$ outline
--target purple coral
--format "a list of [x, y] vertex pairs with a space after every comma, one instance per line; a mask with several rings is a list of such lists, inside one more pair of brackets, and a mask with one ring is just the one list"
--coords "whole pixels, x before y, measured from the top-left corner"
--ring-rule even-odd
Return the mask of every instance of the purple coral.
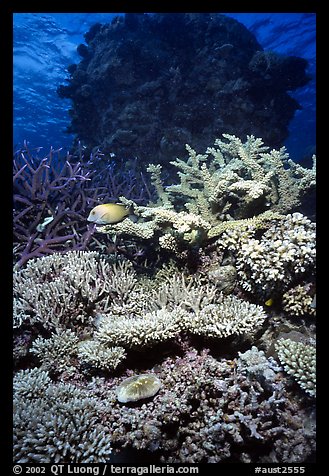
[[[37, 154], [33, 155], [25, 143], [25, 148], [15, 152], [13, 166], [14, 209], [13, 213], [14, 253], [17, 269], [25, 264], [29, 259], [46, 255], [55, 252], [62, 252], [68, 250], [86, 250], [93, 239], [94, 225], [87, 224], [86, 219], [91, 208], [99, 203], [118, 201], [120, 194], [141, 203], [145, 197], [149, 197], [149, 192], [145, 179], [136, 169], [136, 162], [132, 161], [129, 171], [112, 161], [104, 165], [105, 160], [99, 152], [89, 157], [88, 162], [84, 158], [82, 148], [79, 152], [79, 158], [68, 154], [64, 159], [60, 153], [61, 149], [55, 151], [51, 148], [49, 154], [41, 159]], [[102, 164], [98, 163], [101, 157]]]

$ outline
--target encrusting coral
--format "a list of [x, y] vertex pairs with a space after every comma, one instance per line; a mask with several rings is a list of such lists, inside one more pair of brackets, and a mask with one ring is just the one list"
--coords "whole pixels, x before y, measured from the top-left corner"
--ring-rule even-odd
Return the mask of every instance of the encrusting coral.
[[[96, 394], [105, 407], [104, 419], [112, 430], [112, 446], [139, 449], [161, 454], [161, 463], [215, 463], [228, 461], [245, 462], [264, 461], [268, 458], [275, 462], [301, 462], [314, 450], [314, 430], [306, 432], [303, 423], [309, 418], [308, 409], [297, 406], [287, 392], [280, 368], [273, 359], [267, 359], [257, 348], [253, 348], [251, 356], [242, 352], [235, 360], [222, 359], [218, 361], [206, 351], [197, 352], [191, 348], [181, 357], [169, 357], [154, 369], [156, 377], [163, 383], [157, 394], [150, 400], [129, 407], [117, 401], [116, 389], [121, 383], [121, 377], [116, 377], [110, 382], [105, 379], [95, 379], [89, 383], [88, 389]], [[257, 449], [262, 449], [261, 456], [257, 455]]]

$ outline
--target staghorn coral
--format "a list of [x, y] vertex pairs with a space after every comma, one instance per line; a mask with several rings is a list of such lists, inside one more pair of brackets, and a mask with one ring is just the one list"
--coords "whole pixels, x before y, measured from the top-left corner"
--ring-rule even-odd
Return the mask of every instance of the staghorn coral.
[[307, 274], [315, 272], [316, 256], [315, 231], [316, 225], [300, 213], [288, 214], [284, 219], [278, 221], [271, 226], [258, 239], [259, 233], [257, 228], [251, 226], [242, 232], [234, 229], [228, 230], [222, 234], [218, 242], [219, 249], [230, 251], [237, 270], [238, 280], [243, 288], [263, 298], [274, 295], [283, 291], [290, 285]]
[[309, 395], [312, 397], [316, 397], [316, 350], [314, 346], [305, 344], [301, 342], [296, 342], [290, 339], [280, 339], [275, 343], [275, 348], [278, 354], [279, 359], [285, 371], [294, 378], [302, 389]]
[[89, 158], [85, 157], [84, 149], [79, 143], [79, 149], [76, 156], [68, 154], [64, 157], [60, 154], [61, 149], [56, 151], [51, 147], [49, 154], [41, 159], [38, 154], [40, 150], [34, 155], [25, 142], [24, 148], [15, 153], [13, 164], [13, 199], [14, 203], [13, 218], [14, 248], [15, 267], [19, 270], [29, 259], [70, 250], [85, 250], [91, 247], [94, 249], [100, 245], [93, 235], [94, 229], [93, 225], [86, 226], [86, 217], [92, 207], [100, 203], [115, 201], [123, 194], [128, 198], [133, 198], [139, 203], [145, 201], [151, 197], [143, 174], [136, 171], [136, 161], [130, 161], [129, 168], [118, 160], [116, 164], [102, 155], [99, 150], [91, 154]]
[[[20, 372], [15, 378], [14, 395], [14, 441], [13, 445], [14, 457], [14, 462], [19, 463], [93, 463], [106, 462], [111, 453], [110, 436], [108, 431], [100, 422], [96, 400], [90, 397], [83, 391], [72, 385], [50, 383], [45, 372], [33, 369], [24, 373]], [[26, 388], [38, 382], [38, 392], [27, 393]], [[41, 390], [41, 382], [48, 383]]]

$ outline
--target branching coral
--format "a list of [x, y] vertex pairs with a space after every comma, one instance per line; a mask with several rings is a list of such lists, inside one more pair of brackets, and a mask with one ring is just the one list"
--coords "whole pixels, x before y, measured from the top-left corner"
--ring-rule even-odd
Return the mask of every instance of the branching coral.
[[[206, 273], [190, 275], [178, 269], [174, 262], [162, 268], [152, 277], [148, 274], [139, 275], [126, 260], [112, 265], [94, 252], [71, 252], [32, 260], [22, 269], [14, 272], [15, 296], [17, 303], [16, 332], [30, 332], [29, 349], [40, 361], [41, 368], [16, 372], [14, 380], [14, 458], [17, 463], [30, 462], [105, 462], [110, 457], [111, 449], [134, 448], [157, 452], [162, 462], [190, 463], [232, 461], [250, 462], [264, 460], [287, 462], [303, 461], [314, 450], [314, 430], [304, 431], [304, 421], [311, 417], [298, 401], [292, 400], [293, 393], [288, 385], [289, 379], [275, 361], [254, 346], [231, 360], [224, 358], [231, 339], [223, 340], [228, 336], [255, 336], [255, 332], [268, 323], [263, 307], [231, 294], [225, 295], [218, 284], [218, 276], [211, 280]], [[140, 374], [140, 363], [145, 371], [153, 375], [162, 382], [152, 399], [131, 405], [118, 402], [116, 390], [125, 377], [133, 378]], [[290, 361], [297, 362], [291, 367], [303, 383], [302, 372], [307, 376], [306, 391], [312, 392], [313, 370], [303, 370], [313, 359], [312, 353], [307, 360], [302, 349], [289, 347]], [[179, 345], [180, 357], [171, 357], [146, 370], [145, 362], [156, 362], [158, 350], [177, 349]], [[204, 351], [196, 352], [191, 346], [194, 341], [216, 346], [216, 359]], [[303, 234], [304, 218], [288, 216], [285, 234], [293, 222], [297, 233]], [[226, 264], [229, 276], [224, 281], [235, 280], [235, 267]], [[76, 385], [52, 382], [54, 377], [60, 381], [74, 381]], [[136, 360], [136, 369], [124, 371]], [[285, 370], [289, 365], [278, 354]], [[62, 293], [54, 292], [59, 282]], [[170, 341], [173, 345], [155, 346]], [[42, 336], [34, 337], [41, 328]], [[229, 347], [237, 356], [237, 348]], [[287, 435], [291, 446], [285, 443]]]
[[271, 221], [283, 218], [285, 213], [296, 210], [300, 204], [303, 195], [315, 187], [315, 161], [312, 169], [306, 169], [290, 160], [285, 148], [269, 151], [261, 139], [249, 136], [245, 143], [233, 135], [223, 134], [224, 140], [217, 139], [214, 147], [209, 147], [204, 154], [197, 154], [190, 146], [186, 146], [189, 156], [187, 160], [176, 159], [170, 163], [177, 168], [180, 183], [164, 187], [161, 181], [161, 166], [150, 164], [148, 170], [158, 196], [157, 201], [149, 203], [148, 207], [142, 207], [124, 197], [119, 198], [124, 204], [131, 207], [139, 218], [137, 224], [127, 220], [117, 224], [100, 227], [96, 231], [111, 234], [117, 234], [141, 240], [151, 240], [161, 248], [179, 256], [184, 248], [203, 245], [207, 240], [233, 228], [239, 230], [244, 229], [250, 225], [267, 227]]
[[279, 339], [275, 346], [277, 353], [285, 371], [295, 379], [302, 389], [304, 389], [307, 394], [313, 397], [316, 397], [316, 350], [314, 346], [308, 345], [301, 342], [296, 342], [290, 339]]
[[256, 377], [258, 381], [262, 382], [263, 386], [266, 387], [266, 383], [273, 382], [276, 378], [275, 372], [282, 370], [276, 363], [273, 357], [266, 358], [265, 353], [257, 348], [256, 346], [252, 346], [252, 348], [243, 353], [239, 352], [239, 358], [237, 366], [238, 371], [251, 376]]
[[[106, 462], [111, 453], [110, 436], [108, 431], [100, 422], [99, 412], [95, 399], [90, 398], [86, 393], [71, 385], [50, 383], [46, 373], [38, 370], [17, 374], [14, 386], [14, 461], [18, 463], [93, 463]], [[38, 393], [27, 393], [26, 388], [38, 382]], [[40, 383], [47, 379], [47, 385], [41, 388]]]
[[95, 204], [109, 201], [118, 200], [119, 195], [124, 194], [128, 198], [134, 198], [138, 203], [150, 197], [143, 175], [135, 170], [132, 163], [132, 170], [128, 171], [110, 161], [103, 165], [103, 170], [99, 173], [99, 160], [105, 161], [100, 153], [92, 155], [88, 160], [84, 157], [82, 149], [77, 157], [67, 155], [64, 159], [60, 154], [60, 150], [56, 151], [51, 149], [48, 155], [41, 159], [38, 155], [34, 156], [25, 143], [25, 148], [17, 152], [14, 157], [13, 167], [14, 209], [13, 223], [14, 239], [14, 255], [18, 269], [30, 259], [43, 256], [59, 251], [76, 250], [85, 250], [93, 241], [93, 233], [94, 229], [93, 225], [86, 226], [86, 217], [89, 211]]
[[[14, 273], [15, 317], [14, 325], [18, 328], [22, 325], [32, 327], [37, 325], [52, 333], [48, 338], [39, 337], [34, 341], [30, 350], [40, 360], [43, 369], [58, 373], [74, 371], [78, 363], [105, 370], [114, 370], [125, 359], [127, 350], [140, 350], [158, 343], [176, 339], [183, 333], [212, 338], [220, 338], [235, 334], [249, 334], [262, 325], [266, 316], [262, 308], [233, 296], [223, 296], [215, 284], [202, 282], [202, 277], [188, 277], [176, 271], [172, 276], [155, 277], [155, 282], [145, 276], [140, 279], [127, 261], [110, 266], [94, 252], [72, 252], [64, 255], [56, 254], [43, 258], [29, 261], [26, 267]], [[84, 328], [90, 336], [84, 338]]]
[[139, 349], [172, 339], [177, 336], [182, 329], [182, 322], [186, 312], [182, 309], [178, 308], [174, 310], [169, 311], [164, 308], [154, 312], [145, 314], [143, 317], [130, 317], [126, 318], [116, 317], [112, 315], [105, 315], [100, 318], [100, 322], [98, 330], [95, 335], [96, 339], [105, 345], [114, 346], [122, 346], [126, 348], [130, 348]]
[[22, 322], [28, 321], [30, 323], [40, 322], [46, 328], [52, 330], [67, 324], [79, 321], [83, 322], [91, 319], [91, 310], [101, 298], [105, 303], [105, 293], [109, 291], [104, 280], [109, 270], [104, 261], [98, 262], [96, 258], [97, 252], [70, 252], [64, 255], [54, 254], [41, 259], [30, 260], [26, 267], [14, 273], [14, 320], [15, 326], [20, 326]]
[[47, 339], [39, 337], [34, 341], [30, 351], [33, 354], [37, 356], [42, 365], [41, 366], [42, 369], [54, 373], [68, 372], [74, 369], [72, 359], [77, 355], [77, 345], [79, 340], [76, 334], [69, 329], [63, 330], [58, 329], [57, 332], [53, 333], [51, 337]]
[[109, 308], [112, 299], [116, 297], [119, 302], [124, 301], [126, 296], [131, 290], [134, 284], [134, 273], [129, 264], [123, 265], [110, 266], [106, 261], [98, 258], [98, 253], [92, 252], [73, 251], [65, 254], [55, 254], [39, 259], [30, 260], [26, 267], [14, 273], [14, 326], [19, 327], [24, 321], [32, 324], [39, 322], [44, 328], [52, 330], [64, 326], [71, 326], [75, 323], [91, 322], [96, 311], [106, 312]]
[[211, 225], [199, 215], [183, 212], [177, 212], [164, 206], [154, 207], [143, 207], [125, 199], [124, 197], [120, 197], [122, 202], [132, 207], [136, 216], [140, 217], [140, 221], [136, 223], [128, 219], [116, 224], [97, 227], [98, 232], [118, 235], [139, 240], [153, 240], [161, 249], [170, 250], [174, 254], [179, 255], [181, 251], [189, 247], [201, 244], [206, 238]]
[[28, 399], [37, 398], [43, 395], [46, 388], [51, 384], [51, 380], [48, 374], [48, 372], [35, 367], [35, 368], [18, 371], [15, 375], [13, 381], [13, 389], [14, 395], [22, 399]]
[[197, 153], [187, 145], [189, 156], [187, 161], [177, 159], [171, 163], [179, 169], [180, 184], [167, 187], [164, 193], [169, 194], [173, 203], [173, 194], [179, 200], [186, 197], [184, 206], [190, 211], [202, 215], [211, 222], [228, 214], [236, 219], [243, 218], [257, 214], [269, 208], [273, 211], [284, 213], [291, 211], [299, 205], [302, 195], [310, 189], [315, 186], [315, 161], [312, 169], [306, 169], [290, 160], [285, 148], [268, 151], [262, 140], [249, 135], [245, 143], [235, 136], [227, 134], [223, 134], [224, 141], [216, 138], [215, 147], [209, 147], [203, 155]]
[[261, 307], [242, 300], [233, 295], [224, 297], [222, 294], [215, 304], [210, 304], [204, 307], [191, 318], [186, 320], [186, 326], [193, 334], [216, 338], [225, 337], [230, 335], [251, 334], [261, 326], [266, 318], [266, 314]]
[[188, 291], [181, 289], [176, 299], [182, 298], [181, 304], [174, 305], [169, 302], [169, 306], [160, 308], [159, 310], [148, 313], [141, 317], [121, 317], [108, 314], [100, 316], [98, 329], [94, 337], [105, 345], [118, 345], [127, 348], [134, 348], [139, 349], [175, 338], [182, 332], [186, 332], [196, 335], [211, 338], [220, 338], [235, 334], [235, 335], [252, 333], [256, 329], [262, 325], [267, 316], [261, 307], [241, 300], [234, 296], [216, 295], [216, 290], [214, 286], [212, 297], [205, 291], [192, 287]]

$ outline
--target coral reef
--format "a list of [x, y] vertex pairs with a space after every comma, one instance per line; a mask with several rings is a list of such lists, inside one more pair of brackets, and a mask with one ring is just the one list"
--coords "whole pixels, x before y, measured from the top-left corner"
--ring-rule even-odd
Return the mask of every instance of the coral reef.
[[139, 279], [128, 261], [117, 265], [110, 265], [95, 252], [72, 252], [62, 255], [56, 254], [40, 259], [30, 260], [26, 267], [14, 273], [14, 326], [40, 326], [44, 331], [53, 332], [45, 338], [39, 337], [33, 342], [30, 351], [39, 358], [44, 369], [60, 372], [72, 365], [72, 358], [77, 356], [79, 360], [97, 368], [114, 369], [125, 359], [125, 350], [154, 346], [160, 342], [176, 339], [183, 333], [212, 338], [220, 338], [232, 335], [249, 334], [263, 325], [266, 315], [261, 307], [244, 301], [233, 295], [224, 295], [214, 283], [202, 284], [198, 277], [188, 279], [183, 273], [176, 273], [169, 278], [162, 278], [158, 284], [152, 284], [152, 278]]
[[316, 395], [316, 351], [314, 346], [305, 344], [301, 342], [297, 342], [290, 339], [279, 339], [275, 346], [277, 353], [285, 371], [295, 379], [300, 386], [300, 387], [304, 389], [306, 393], [313, 397]]
[[265, 52], [252, 33], [236, 20], [217, 13], [185, 13], [131, 14], [114, 18], [111, 24], [95, 25], [85, 36], [86, 43], [76, 48], [82, 61], [68, 67], [70, 78], [67, 84], [58, 88], [59, 95], [73, 101], [70, 108], [71, 122], [68, 131], [75, 134], [90, 149], [97, 146], [107, 152], [113, 152], [125, 158], [136, 156], [145, 163], [151, 156], [155, 163], [166, 163], [174, 157], [183, 155], [185, 142], [191, 144], [193, 148], [202, 150], [224, 131], [245, 138], [248, 133], [261, 137], [272, 147], [280, 147], [288, 135], [288, 125], [299, 105], [288, 93], [307, 84], [310, 78], [306, 73], [307, 61], [302, 58], [280, 55], [273, 52]]
[[133, 198], [139, 203], [150, 197], [143, 175], [135, 170], [134, 163], [131, 163], [131, 169], [125, 170], [123, 166], [118, 163], [105, 159], [100, 152], [93, 154], [87, 159], [82, 148], [77, 156], [68, 155], [62, 158], [59, 150], [52, 150], [43, 158], [38, 157], [38, 151], [35, 156], [25, 143], [25, 148], [15, 153], [13, 165], [13, 186], [14, 212], [13, 216], [14, 248], [14, 258], [18, 269], [30, 259], [57, 252], [71, 250], [84, 250], [97, 244], [93, 238], [94, 226], [86, 226], [86, 217], [93, 206], [106, 201], [116, 201], [120, 195], [124, 194], [128, 198]]
[[[105, 420], [112, 429], [112, 447], [131, 447], [161, 454], [161, 461], [167, 463], [184, 463], [251, 462], [269, 459], [282, 462], [301, 462], [314, 451], [314, 430], [304, 433], [304, 423], [310, 416], [311, 410], [295, 404], [285, 388], [285, 381], [276, 363], [272, 360], [267, 360], [255, 347], [252, 351], [252, 371], [249, 370], [250, 355], [240, 354], [239, 358], [232, 360], [221, 359], [220, 363], [205, 351], [198, 354], [195, 350], [189, 349], [183, 357], [168, 358], [156, 368], [156, 375], [162, 382], [161, 388], [151, 400], [132, 407], [116, 403], [116, 388], [120, 381], [117, 377], [111, 382], [100, 379], [92, 381], [88, 388], [99, 396], [106, 406]], [[290, 454], [287, 449], [286, 436], [290, 441]], [[257, 457], [257, 451], [263, 456]]]
[[[17, 369], [14, 378], [14, 462], [109, 462], [113, 454], [125, 449], [145, 450], [156, 455], [158, 461], [188, 463], [232, 461], [249, 462], [261, 461], [302, 462], [313, 454], [315, 447], [313, 404], [303, 405], [303, 394], [296, 394], [278, 363], [257, 347], [257, 337], [268, 325], [268, 319], [262, 307], [230, 294], [224, 294], [217, 278], [212, 283], [204, 273], [188, 275], [171, 262], [157, 271], [155, 275], [139, 274], [128, 261], [111, 264], [95, 252], [73, 252], [30, 260], [24, 268], [14, 272], [15, 294], [17, 302], [16, 332], [23, 338], [26, 332], [30, 332], [26, 342], [34, 366], [37, 362], [41, 367], [24, 370]], [[155, 385], [145, 399], [117, 395], [121, 386], [149, 374], [155, 377]], [[289, 355], [296, 353], [295, 375], [299, 375], [310, 360], [300, 358], [306, 353], [291, 347]], [[313, 369], [308, 368], [306, 388], [312, 392]], [[209, 344], [216, 356], [203, 349], [205, 343]], [[304, 431], [305, 421], [309, 421], [309, 431]], [[285, 369], [287, 365], [278, 354]], [[32, 365], [25, 358], [24, 365]], [[19, 348], [23, 344], [16, 338]], [[234, 355], [228, 360], [227, 353]]]
[[138, 218], [136, 223], [129, 220], [97, 227], [97, 232], [134, 239], [141, 243], [148, 241], [162, 250], [166, 250], [180, 258], [186, 258], [186, 250], [196, 247], [204, 246], [207, 241], [228, 231], [240, 235], [242, 230], [248, 229], [253, 225], [255, 229], [268, 227], [276, 220], [284, 220], [286, 213], [298, 209], [302, 202], [302, 197], [315, 187], [315, 161], [312, 169], [305, 169], [289, 159], [285, 149], [268, 151], [262, 140], [249, 135], [245, 143], [233, 135], [223, 134], [224, 141], [217, 139], [215, 143], [217, 148], [208, 148], [205, 154], [198, 154], [188, 146], [189, 157], [186, 161], [178, 159], [171, 163], [178, 168], [179, 184], [164, 186], [161, 180], [161, 166], [151, 164], [148, 168], [158, 199], [145, 206], [141, 206], [124, 197], [120, 197], [121, 202], [131, 209]]
[[300, 284], [290, 289], [282, 295], [283, 308], [286, 313], [292, 316], [316, 316], [316, 307], [314, 303], [315, 297], [313, 288], [315, 286], [311, 283], [307, 283], [305, 286]]
[[316, 259], [315, 224], [300, 213], [287, 214], [282, 220], [269, 227], [259, 238], [259, 228], [251, 226], [242, 232], [234, 229], [225, 231], [221, 236], [218, 245], [220, 249], [230, 250], [234, 264], [237, 270], [238, 280], [241, 286], [248, 291], [252, 291], [256, 295], [264, 298], [273, 297], [281, 293], [296, 282], [304, 277], [309, 277], [315, 273]]
[[[16, 463], [93, 463], [106, 462], [111, 453], [110, 435], [108, 430], [101, 424], [96, 401], [78, 388], [72, 385], [51, 383], [46, 373], [37, 369], [33, 369], [29, 371], [17, 373], [14, 380], [14, 441], [13, 445]], [[33, 393], [27, 392], [26, 388], [35, 387]]]
[[[86, 221], [89, 211], [84, 216], [84, 229], [88, 236], [88, 251], [79, 249], [84, 230], [74, 225], [78, 238], [44, 253], [32, 244], [29, 250], [20, 248], [21, 258], [14, 270], [14, 461], [18, 463], [79, 463], [108, 462], [123, 451], [144, 451], [162, 463], [270, 462], [297, 463], [312, 460], [315, 453], [315, 319], [309, 318], [315, 311], [315, 223], [297, 211], [303, 195], [315, 185], [315, 169], [304, 169], [290, 162], [284, 149], [268, 151], [261, 140], [250, 135], [245, 142], [227, 134], [202, 156], [187, 146], [190, 158], [172, 162], [178, 170], [179, 183], [164, 185], [159, 163], [148, 168], [157, 197], [148, 191], [148, 204], [140, 203], [128, 195], [119, 200], [136, 218], [96, 227], [103, 240], [98, 240]], [[23, 188], [44, 179], [44, 192], [51, 189], [47, 158], [37, 167], [29, 168], [27, 160], [16, 177], [21, 180], [26, 169], [30, 175]], [[70, 180], [65, 176], [70, 167], [68, 160], [62, 172], [65, 194], [74, 196], [78, 177], [73, 174], [86, 169], [82, 163], [77, 165]], [[57, 221], [40, 215], [36, 233], [47, 233]], [[86, 188], [79, 197], [92, 206]], [[27, 210], [20, 215], [25, 220], [30, 215]], [[99, 183], [93, 193], [102, 189]]]

